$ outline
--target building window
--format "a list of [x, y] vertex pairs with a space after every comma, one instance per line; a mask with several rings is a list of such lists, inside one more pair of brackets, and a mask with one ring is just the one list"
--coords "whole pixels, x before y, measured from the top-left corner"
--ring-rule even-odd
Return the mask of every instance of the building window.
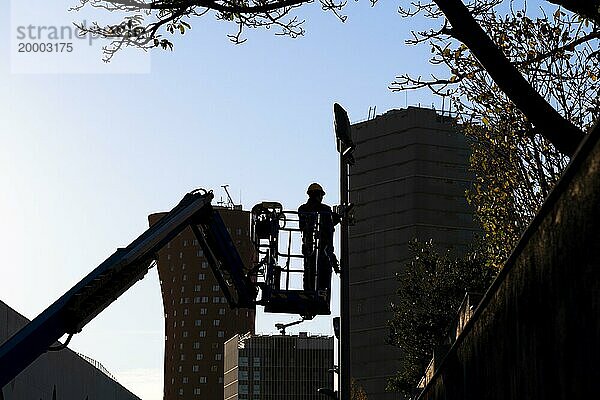
[[199, 349], [200, 347], [200, 342], [196, 342], [198, 341], [194, 342], [193, 347], [195, 349]]
[[257, 370], [253, 371], [253, 380], [256, 381], [260, 380], [260, 371], [255, 371]]
[[198, 250], [197, 253], [197, 257], [201, 257], [203, 256], [203, 252], [202, 250]]
[[181, 320], [180, 326], [183, 327], [185, 323], [185, 321], [183, 320]]
[[170, 248], [171, 247], [171, 243], [169, 241], [167, 244], [167, 248]]
[[185, 359], [185, 354], [180, 354], [180, 361], [184, 361]]
[[182, 259], [183, 257], [183, 252], [179, 252], [179, 258]]
[[213, 320], [213, 326], [215, 326], [215, 327], [220, 325], [220, 320], [216, 319], [217, 320]]
[[200, 292], [201, 290], [201, 285], [195, 285], [194, 287], [194, 291], [196, 292]]
[[242, 356], [240, 357], [239, 358], [239, 366], [242, 366], [247, 367], [248, 365], [248, 357]]
[[219, 311], [219, 315], [225, 315], [226, 311], [225, 308], [220, 308]]
[[182, 263], [182, 270], [185, 270], [186, 266], [186, 264], [184, 263]]
[[260, 367], [261, 363], [261, 361], [259, 357], [254, 357], [253, 360], [253, 366], [256, 367]]
[[242, 230], [241, 228], [237, 228], [236, 230], [236, 234], [239, 236], [240, 235], [242, 235]]
[[183, 343], [179, 343], [179, 349], [182, 350], [183, 350], [184, 343], [183, 345]]
[[220, 301], [220, 297], [213, 297], [213, 303], [219, 303]]
[[170, 260], [171, 259], [171, 255], [169, 254], [167, 254], [167, 260]]
[[218, 383], [221, 384], [223, 383], [223, 378], [221, 377], [218, 378]]
[[204, 384], [208, 383], [207, 382], [207, 377], [205, 376], [201, 376], [199, 379], [199, 383]]
[[195, 326], [201, 326], [202, 321], [198, 319], [196, 320], [195, 321]]
[[183, 388], [179, 388], [179, 391], [178, 392], [180, 396], [183, 396], [184, 392]]
[[188, 241], [187, 240], [183, 240], [183, 245], [185, 248], [188, 244]]
[[223, 338], [224, 336], [224, 331], [218, 331], [218, 336], [219, 338]]
[[239, 394], [248, 394], [248, 385], [244, 384], [241, 384], [238, 386]]
[[200, 310], [200, 314], [202, 315], [206, 315], [207, 313], [207, 309], [205, 308], [201, 308]]
[[227, 299], [225, 297], [221, 297], [221, 303], [225, 304], [226, 302], [227, 304]]
[[205, 274], [201, 273], [199, 273], [198, 276], [198, 280], [202, 281], [205, 280]]
[[201, 267], [204, 269], [208, 268], [208, 263], [207, 261], [203, 261], [201, 264]]
[[217, 353], [216, 355], [215, 353], [215, 360], [217, 361], [221, 361], [222, 359], [222, 355], [221, 353]]
[[218, 366], [216, 365], [212, 365], [211, 368], [211, 372], [217, 372], [218, 370]]
[[185, 273], [182, 277], [183, 282], [184, 281], [187, 281], [187, 276]]
[[185, 305], [186, 304], [189, 304], [190, 300], [187, 296], [184, 300]]
[[185, 377], [185, 375], [182, 379], [182, 383], [187, 384], [189, 381], [188, 377]]
[[184, 310], [184, 315], [188, 316], [187, 315], [189, 314], [189, 310], [190, 309], [186, 308]]
[[197, 304], [201, 302], [201, 297], [197, 296], [199, 297], [194, 297], [194, 303]]
[[182, 336], [185, 338], [189, 337], [188, 336], [188, 331], [183, 331]]
[[196, 246], [198, 245], [198, 240], [196, 239], [193, 240], [193, 245]]
[[244, 371], [240, 370], [238, 373], [238, 379], [241, 381], [247, 381], [248, 379], [248, 371]]
[[260, 394], [260, 385], [253, 385], [253, 393], [256, 394]]
[[201, 393], [201, 389], [199, 388], [195, 388], [193, 393], [195, 394], [193, 395], [200, 395]]
[[193, 365], [192, 370], [192, 372], [198, 372], [199, 370], [199, 365]]
[[213, 285], [212, 287], [212, 291], [215, 292], [221, 291], [220, 290], [220, 289], [219, 285]]
[[182, 372], [182, 367], [180, 364], [178, 367], [178, 372]]
[[203, 353], [197, 353], [196, 356], [196, 360], [203, 360]]
[[203, 331], [199, 331], [199, 337], [205, 337], [206, 335], [206, 331], [202, 330]]
[[208, 303], [209, 301], [209, 300], [208, 296], [204, 296], [203, 298], [202, 296], [202, 303]]

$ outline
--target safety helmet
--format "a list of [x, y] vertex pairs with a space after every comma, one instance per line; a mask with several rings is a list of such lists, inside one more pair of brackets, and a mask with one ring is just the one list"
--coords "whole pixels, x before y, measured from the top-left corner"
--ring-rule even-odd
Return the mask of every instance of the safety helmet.
[[319, 192], [323, 195], [325, 195], [325, 193], [323, 189], [320, 184], [316, 183], [311, 183], [313, 184], [310, 184], [307, 190], [307, 194], [311, 195], [309, 194], [312, 192]]

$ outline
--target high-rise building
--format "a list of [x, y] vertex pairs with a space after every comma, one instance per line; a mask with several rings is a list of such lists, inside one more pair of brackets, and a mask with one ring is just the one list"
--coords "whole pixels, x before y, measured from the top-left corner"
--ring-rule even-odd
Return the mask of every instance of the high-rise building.
[[387, 322], [392, 316], [391, 307], [398, 285], [395, 274], [401, 271], [409, 258], [408, 242], [414, 238], [425, 241], [432, 239], [439, 249], [451, 249], [457, 253], [464, 251], [478, 230], [464, 193], [472, 180], [468, 170], [470, 150], [465, 137], [457, 131], [449, 117], [442, 117], [433, 110], [410, 107], [406, 109], [389, 111], [373, 119], [353, 125], [356, 164], [351, 167], [349, 181], [350, 199], [355, 205], [356, 224], [350, 228], [349, 246], [350, 250], [351, 343], [352, 375], [365, 390], [369, 400], [381, 400], [398, 399], [399, 394], [385, 392], [387, 381], [398, 369], [398, 360], [403, 356], [397, 349], [385, 343], [389, 332]]
[[[0, 388], [0, 400], [51, 399], [82, 399], [123, 400], [139, 400], [139, 398], [117, 382], [113, 376], [98, 362], [66, 348], [60, 351], [45, 353], [38, 358], [3, 388]], [[0, 300], [0, 344], [9, 338], [26, 325], [29, 321], [23, 316]]]
[[[231, 310], [228, 305], [197, 240], [191, 229], [187, 228], [163, 248], [158, 255], [158, 270], [161, 286], [165, 318], [165, 327], [164, 400], [223, 400], [223, 356], [225, 340], [238, 333], [254, 331], [254, 311], [245, 309]], [[250, 214], [238, 206], [229, 208], [225, 207], [215, 207], [220, 214], [228, 230], [245, 265], [249, 266], [253, 259], [254, 250], [250, 238]], [[149, 216], [150, 225], [159, 221], [166, 213], [157, 213]]]
[[298, 335], [235, 335], [225, 343], [224, 400], [323, 400], [323, 395], [317, 391], [321, 388], [333, 389], [333, 337], [323, 336], [311, 336], [302, 332]]

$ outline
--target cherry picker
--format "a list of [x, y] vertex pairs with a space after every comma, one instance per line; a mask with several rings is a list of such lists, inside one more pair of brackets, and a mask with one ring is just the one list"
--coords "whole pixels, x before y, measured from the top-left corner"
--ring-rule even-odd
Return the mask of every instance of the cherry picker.
[[[251, 235], [258, 257], [256, 264], [248, 266], [244, 264], [217, 210], [212, 207], [213, 193], [202, 190], [196, 190], [188, 194], [167, 214], [126, 247], [119, 249], [34, 319], [0, 346], [0, 390], [29, 365], [45, 352], [64, 348], [74, 334], [81, 332], [83, 327], [145, 275], [153, 265], [158, 251], [188, 226], [192, 229], [231, 308], [253, 308], [257, 305], [265, 306], [265, 312], [299, 314], [303, 320], [310, 319], [317, 315], [329, 315], [331, 281], [327, 286], [292, 287], [298, 280], [294, 275], [302, 275], [305, 270], [292, 261], [320, 263], [326, 259], [319, 254], [319, 224], [314, 225], [311, 232], [301, 231], [298, 225], [298, 212], [283, 211], [281, 204], [272, 202], [261, 203], [252, 208]], [[294, 253], [294, 243], [300, 236], [309, 234], [313, 248]], [[69, 335], [64, 345], [53, 346], [63, 335]], [[287, 235], [287, 240], [281, 241], [279, 237]]]

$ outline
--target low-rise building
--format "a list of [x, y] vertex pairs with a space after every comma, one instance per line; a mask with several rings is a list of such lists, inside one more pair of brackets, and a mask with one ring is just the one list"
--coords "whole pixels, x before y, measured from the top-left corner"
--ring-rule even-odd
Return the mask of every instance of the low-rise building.
[[302, 332], [298, 335], [236, 335], [225, 343], [225, 351], [224, 400], [323, 400], [323, 396], [317, 390], [321, 388], [333, 389], [333, 375], [334, 341], [332, 336], [311, 336]]
[[[41, 356], [3, 388], [0, 388], [0, 400], [32, 400], [43, 399], [66, 400], [77, 399], [86, 400], [141, 400], [116, 381], [108, 371], [99, 363], [87, 357], [79, 355], [66, 347], [64, 350], [46, 353]], [[26, 318], [0, 300], [0, 343], [4, 342], [29, 322]]]

